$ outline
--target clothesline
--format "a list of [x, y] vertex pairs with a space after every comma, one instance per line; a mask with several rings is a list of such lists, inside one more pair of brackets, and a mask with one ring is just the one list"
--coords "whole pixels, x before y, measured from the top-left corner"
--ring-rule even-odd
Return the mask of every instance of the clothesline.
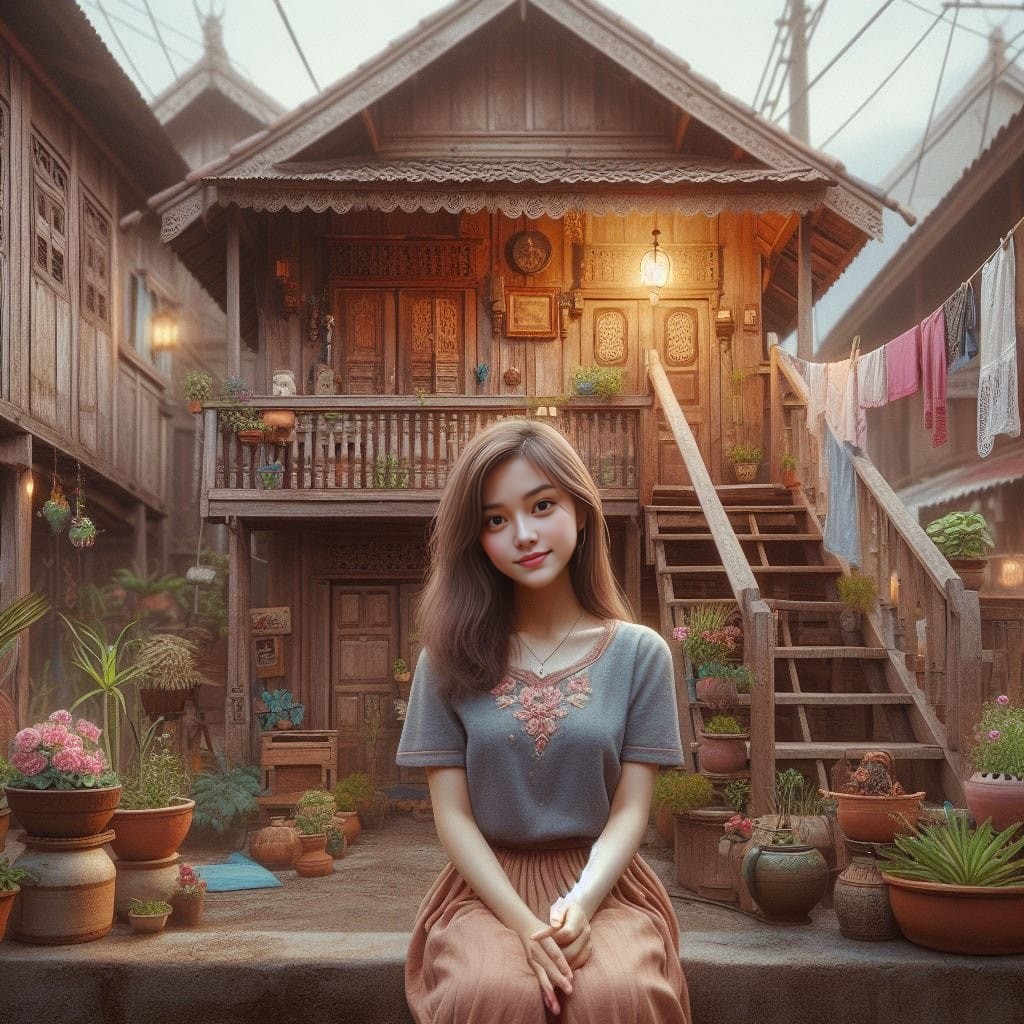
[[1011, 239], [1016, 231], [1024, 222], [1024, 215], [1010, 229], [1006, 234], [1000, 238], [999, 246], [995, 249], [989, 255], [971, 274], [964, 278], [963, 283], [969, 283], [983, 270], [985, 265], [992, 259], [1001, 247], [1005, 246], [1006, 242]]

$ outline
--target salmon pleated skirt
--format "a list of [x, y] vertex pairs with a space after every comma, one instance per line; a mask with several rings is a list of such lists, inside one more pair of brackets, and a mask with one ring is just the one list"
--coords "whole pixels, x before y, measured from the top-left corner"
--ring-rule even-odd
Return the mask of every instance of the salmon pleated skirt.
[[[556, 1017], [546, 1011], [537, 978], [527, 962], [519, 937], [492, 914], [450, 863], [445, 867], [421, 904], [409, 948], [406, 965], [406, 997], [416, 1024], [545, 1024], [548, 1020], [569, 1024], [690, 1024], [690, 1011], [686, 983], [679, 961], [677, 920], [664, 885], [638, 854], [590, 921], [594, 954], [586, 964], [574, 971], [573, 992], [568, 996], [556, 989], [562, 1012]], [[587, 860], [587, 848], [557, 850], [494, 850], [495, 854], [517, 892], [541, 921], [548, 921], [550, 905], [573, 886]]]

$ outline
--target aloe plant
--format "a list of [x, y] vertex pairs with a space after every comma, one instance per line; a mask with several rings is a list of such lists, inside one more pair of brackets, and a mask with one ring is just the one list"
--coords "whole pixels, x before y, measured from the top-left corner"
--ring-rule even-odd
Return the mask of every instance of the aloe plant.
[[895, 847], [883, 850], [884, 869], [888, 874], [904, 879], [960, 886], [1024, 886], [1024, 857], [1019, 856], [1024, 849], [1024, 837], [1013, 840], [1018, 827], [1014, 824], [997, 834], [988, 820], [976, 829], [970, 828], [965, 817], [947, 810], [945, 823], [920, 826], [915, 834], [895, 837]]

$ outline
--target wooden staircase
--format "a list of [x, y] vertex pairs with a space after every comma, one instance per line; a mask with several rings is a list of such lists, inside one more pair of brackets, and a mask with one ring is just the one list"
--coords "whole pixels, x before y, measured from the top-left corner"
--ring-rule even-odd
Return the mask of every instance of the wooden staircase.
[[[882, 747], [897, 760], [897, 775], [908, 792], [924, 790], [932, 801], [955, 795], [957, 774], [935, 726], [935, 720], [902, 652], [884, 642], [885, 624], [877, 617], [853, 615], [837, 598], [836, 581], [845, 569], [824, 550], [819, 520], [802, 493], [770, 485], [717, 486], [715, 490], [774, 621], [774, 758], [779, 767], [795, 767], [827, 789], [832, 765], [845, 756]], [[667, 637], [693, 604], [716, 601], [737, 609], [737, 603], [706, 517], [693, 488], [657, 486], [646, 510], [646, 556], [657, 577], [662, 630]], [[689, 713], [681, 716], [691, 752], [708, 710], [701, 703], [689, 703]], [[685, 684], [678, 687], [682, 707], [688, 703]], [[677, 662], [678, 683], [683, 684], [681, 658]], [[742, 697], [742, 704], [749, 708], [751, 697]]]

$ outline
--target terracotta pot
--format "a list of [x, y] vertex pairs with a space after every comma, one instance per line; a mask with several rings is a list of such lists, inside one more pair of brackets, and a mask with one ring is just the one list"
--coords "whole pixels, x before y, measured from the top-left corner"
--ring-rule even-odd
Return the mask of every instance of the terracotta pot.
[[193, 400], [188, 403], [188, 411], [193, 414], [202, 414], [202, 402], [199, 400]]
[[170, 900], [173, 910], [173, 915], [172, 919], [175, 925], [188, 927], [198, 925], [202, 919], [205, 907], [205, 891], [197, 895], [184, 895], [180, 893], [173, 894]]
[[334, 818], [337, 820], [349, 846], [353, 845], [362, 831], [362, 827], [357, 813], [354, 811], [347, 812], [343, 811], [337, 811]]
[[259, 444], [264, 440], [265, 432], [258, 429], [245, 429], [237, 431], [237, 437], [242, 444], [254, 445]]
[[160, 900], [169, 902], [177, 883], [179, 854], [175, 853], [165, 858], [151, 861], [131, 861], [116, 859], [114, 863], [116, 872], [115, 897], [115, 912], [125, 920], [135, 900], [143, 901]]
[[180, 715], [184, 713], [186, 702], [197, 703], [197, 687], [179, 690], [159, 689], [144, 687], [139, 687], [137, 692], [146, 714], [151, 718], [172, 715]]
[[750, 735], [746, 733], [728, 735], [722, 734], [711, 734], [699, 732], [699, 759], [701, 771], [717, 775], [733, 774], [743, 771], [747, 764], [747, 755], [746, 742]]
[[759, 463], [734, 463], [733, 468], [737, 481], [743, 483], [747, 483], [755, 481], [759, 470]]
[[657, 810], [655, 813], [655, 824], [658, 834], [671, 846], [674, 842], [674, 816], [673, 812], [666, 810]]
[[270, 870], [285, 870], [291, 868], [302, 852], [302, 847], [298, 833], [295, 829], [286, 825], [284, 817], [273, 817], [268, 826], [257, 832], [251, 837], [249, 849], [251, 858]]
[[764, 846], [752, 844], [743, 859], [741, 872], [751, 896], [760, 908], [766, 919], [773, 922], [793, 924], [810, 923], [809, 912], [821, 899], [827, 887], [828, 869], [824, 859], [819, 851], [809, 846]]
[[795, 489], [800, 487], [800, 482], [795, 469], [782, 469], [782, 482], [783, 486], [789, 489]]
[[1011, 825], [1024, 822], [1024, 780], [1011, 775], [983, 773], [974, 773], [965, 785], [966, 803], [972, 815], [979, 824], [990, 818], [995, 831], [1002, 831]]
[[333, 858], [325, 851], [327, 836], [323, 833], [309, 835], [299, 835], [302, 851], [294, 865], [297, 874], [303, 877], [320, 877], [330, 875], [334, 869]]
[[17, 886], [14, 890], [0, 890], [0, 941], [3, 941], [6, 931], [8, 919], [13, 906], [14, 898], [20, 890]]
[[697, 699], [713, 709], [720, 710], [737, 706], [739, 702], [737, 688], [734, 681], [714, 676], [697, 678], [696, 685], [696, 691]]
[[849, 938], [867, 941], [879, 941], [895, 938], [900, 934], [889, 900], [889, 889], [873, 856], [858, 854], [837, 878], [833, 894], [833, 903], [841, 934]]
[[379, 830], [383, 828], [387, 807], [387, 799], [382, 796], [376, 796], [369, 799], [357, 802], [357, 811], [362, 827], [367, 830]]
[[95, 836], [106, 829], [120, 800], [122, 786], [118, 786], [93, 789], [67, 790], [5, 789], [10, 809], [30, 836], [45, 838], [74, 838]]
[[166, 925], [171, 912], [160, 914], [138, 915], [130, 912], [128, 918], [132, 928], [136, 933], [150, 934], [162, 931]]
[[261, 416], [263, 420], [267, 425], [276, 430], [289, 431], [294, 427], [296, 419], [294, 411], [285, 409], [269, 409], [262, 412]]
[[826, 795], [838, 801], [837, 815], [840, 829], [846, 837], [856, 842], [875, 843], [892, 843], [895, 835], [909, 832], [917, 824], [925, 792], [920, 792], [896, 797], [872, 796], [827, 792]]
[[23, 836], [26, 848], [14, 863], [33, 874], [33, 881], [23, 883], [10, 917], [9, 930], [11, 937], [21, 942], [52, 945], [81, 943], [96, 940], [108, 934], [113, 926], [115, 903], [116, 871], [113, 863], [103, 847], [113, 839], [113, 831], [107, 831], [92, 836], [68, 839], [51, 839]]
[[5, 849], [6, 840], [6, 836], [9, 828], [11, 813], [9, 808], [2, 808], [0, 811], [0, 853]]
[[959, 886], [901, 879], [884, 872], [882, 876], [889, 886], [889, 896], [895, 918], [906, 940], [922, 946], [944, 952], [973, 955], [1007, 955], [1024, 953], [1024, 886], [999, 886], [991, 887]]
[[965, 589], [972, 590], [979, 590], [983, 587], [987, 577], [988, 569], [988, 561], [984, 558], [971, 559], [967, 558], [949, 558], [949, 563], [963, 581]]
[[177, 797], [171, 806], [157, 809], [133, 810], [117, 809], [109, 823], [116, 833], [111, 845], [113, 851], [122, 861], [156, 861], [172, 856], [184, 840], [191, 826], [195, 805], [193, 800]]

